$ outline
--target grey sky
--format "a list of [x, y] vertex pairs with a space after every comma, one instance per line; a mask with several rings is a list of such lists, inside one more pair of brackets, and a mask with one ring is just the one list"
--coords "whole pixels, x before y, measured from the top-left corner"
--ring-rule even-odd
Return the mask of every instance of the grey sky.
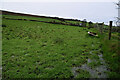
[[[56, 0], [48, 0], [53, 2], [49, 3], [51, 2], [41, 2], [44, 1], [49, 1], [47, 0], [21, 0], [25, 2], [21, 2], [20, 0], [3, 0], [8, 2], [3, 2], [2, 5], [3, 5], [1, 9], [11, 11], [23, 13], [35, 14], [36, 15], [51, 16], [68, 18], [72, 18], [81, 19], [79, 20], [87, 19], [88, 21], [99, 22], [104, 22], [106, 23], [110, 21], [111, 20], [113, 20], [114, 21], [118, 14], [117, 13], [117, 6], [114, 5], [115, 1], [117, 2], [118, 0], [104, 0], [104, 1], [105, 2], [97, 2], [97, 1], [103, 1], [103, 0], [71, 0], [75, 2], [71, 2], [70, 1], [69, 2], [64, 2], [64, 1], [69, 1], [68, 0], [60, 0], [61, 1], [63, 1], [63, 2], [55, 2]], [[81, 1], [90, 1], [92, 2], [91, 3], [87, 2], [80, 2]], [[13, 1], [14, 2], [9, 2], [9, 1]], [[96, 1], [96, 2], [94, 2], [91, 1]], [[56, 1], [60, 1], [59, 0], [58, 0]], [[80, 1], [78, 2], [76, 1]], [[17, 2], [18, 1], [20, 2]], [[29, 2], [26, 2], [27, 1]]]
[[1, 0], [4, 2], [117, 2], [119, 0]]

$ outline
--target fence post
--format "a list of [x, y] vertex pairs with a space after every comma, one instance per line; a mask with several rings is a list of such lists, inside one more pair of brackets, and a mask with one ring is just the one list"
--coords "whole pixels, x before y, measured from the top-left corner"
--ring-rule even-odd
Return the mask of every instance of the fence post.
[[89, 28], [93, 28], [93, 24], [90, 20], [89, 24]]
[[98, 23], [99, 27], [99, 30], [102, 35], [103, 32], [103, 23]]
[[98, 29], [97, 28], [97, 23], [95, 23], [94, 28]]
[[102, 28], [102, 33], [104, 33], [104, 23], [103, 21]]
[[111, 36], [112, 24], [113, 21], [110, 21], [109, 26], [110, 26], [109, 31], [109, 41], [111, 38]]
[[96, 25], [96, 29], [99, 30], [99, 26], [97, 21]]
[[88, 23], [86, 21], [82, 21], [82, 27], [86, 27], [86, 23]]
[[87, 21], [85, 18], [82, 22], [82, 27], [86, 27]]

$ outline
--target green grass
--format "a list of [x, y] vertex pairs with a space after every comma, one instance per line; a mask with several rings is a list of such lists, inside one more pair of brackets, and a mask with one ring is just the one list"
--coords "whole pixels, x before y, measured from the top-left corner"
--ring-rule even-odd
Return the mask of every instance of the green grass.
[[89, 72], [81, 69], [78, 69], [77, 72], [79, 73], [76, 78], [90, 78], [90, 76]]
[[[119, 34], [117, 33], [118, 34], [113, 33], [112, 32], [112, 36], [111, 40], [108, 40], [108, 37], [103, 37], [107, 35], [103, 35], [102, 37], [104, 38], [101, 40], [103, 46], [102, 49], [104, 53], [103, 56], [106, 61], [108, 64], [110, 71], [111, 72], [108, 72], [110, 78], [120, 78], [120, 46], [119, 48], [120, 40], [117, 38], [116, 40], [115, 36]], [[118, 37], [120, 36], [117, 36]]]
[[88, 67], [89, 66], [94, 69], [95, 68], [101, 65], [100, 61], [94, 61], [90, 63], [88, 63]]
[[[3, 19], [3, 25], [6, 25], [6, 27], [2, 27], [2, 54], [3, 78], [71, 78], [73, 75], [71, 71], [72, 67], [77, 66], [75, 67], [80, 66], [88, 62], [87, 61], [87, 60], [90, 55], [89, 53], [90, 51], [95, 49], [99, 49], [100, 45], [101, 44], [97, 42], [100, 42], [100, 38], [92, 37], [87, 34], [88, 30], [89, 31], [97, 32], [97, 30], [92, 28], [90, 29], [83, 27], [79, 27], [71, 26], [56, 24], [52, 24], [40, 22], [27, 21], [17, 20], [11, 20]], [[20, 17], [15, 16], [5, 15], [6, 17], [15, 18], [27, 18], [34, 19], [33, 17], [24, 17], [18, 16]], [[49, 21], [50, 19], [35, 18], [35, 19], [42, 20]], [[86, 78], [90, 76], [86, 73], [85, 72]], [[94, 43], [94, 47], [90, 47], [93, 45]], [[80, 75], [77, 77], [81, 77], [81, 73]], [[97, 58], [95, 57], [90, 57], [93, 58]]]
[[24, 19], [33, 20], [46, 21], [51, 21], [62, 22], [60, 20], [48, 18], [40, 18], [28, 16], [21, 16], [9, 15], [1, 15], [6, 18], [19, 19]]

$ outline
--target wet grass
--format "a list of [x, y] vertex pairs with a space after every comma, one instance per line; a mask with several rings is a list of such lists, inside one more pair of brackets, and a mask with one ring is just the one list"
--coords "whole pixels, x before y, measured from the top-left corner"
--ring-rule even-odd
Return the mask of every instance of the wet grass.
[[3, 24], [7, 26], [5, 27], [3, 27], [3, 78], [9, 78], [7, 77], [14, 78], [12, 77], [19, 78], [21, 77], [26, 78], [30, 78], [28, 77], [37, 78], [49, 78], [53, 77], [69, 78], [73, 75], [71, 72], [71, 67], [75, 66], [79, 66], [87, 62], [87, 58], [89, 55], [87, 52], [91, 50], [90, 44], [94, 41], [95, 42], [99, 41], [98, 40], [97, 38], [91, 38], [87, 33], [88, 28], [83, 28], [71, 26], [65, 26], [61, 25], [44, 23], [40, 22], [34, 22], [30, 21], [28, 22], [24, 21], [10, 20], [3, 19]]
[[79, 69], [75, 71], [79, 73], [76, 78], [90, 78], [91, 74], [90, 76], [89, 72], [81, 69]]
[[[120, 34], [118, 33], [112, 33], [112, 37], [111, 40], [108, 40], [108, 37], [104, 37], [104, 36], [108, 35], [108, 34], [101, 36], [105, 38], [102, 39], [101, 41], [103, 45], [102, 49], [104, 53], [104, 55], [103, 53], [104, 58], [108, 64], [110, 71], [111, 72], [108, 72], [110, 78], [120, 78], [120, 48], [119, 43], [120, 45], [120, 40], [118, 35]], [[117, 35], [118, 38], [116, 38]]]
[[[3, 78], [73, 78], [74, 76], [72, 72], [71, 71], [72, 67], [77, 67], [87, 63], [88, 57], [92, 59], [98, 59], [97, 54], [99, 54], [99, 53], [94, 51], [100, 49], [101, 44], [100, 42], [100, 38], [93, 37], [88, 35], [87, 32], [90, 31], [97, 32], [97, 30], [95, 29], [90, 29], [83, 27], [68, 26], [66, 25], [53, 24], [38, 22], [29, 21], [15, 20], [11, 20], [3, 19], [2, 35], [2, 39], [3, 43], [2, 44], [2, 59], [3, 73]], [[78, 74], [77, 78], [88, 78], [89, 76], [88, 72], [84, 71], [81, 70], [79, 76]], [[93, 51], [94, 56], [91, 56], [90, 51]], [[94, 63], [89, 64], [94, 67]], [[15, 18], [16, 18], [16, 16], [10, 16], [10, 17]], [[43, 20], [47, 21], [47, 18]], [[41, 18], [37, 18], [35, 19], [39, 19]], [[93, 48], [92, 44], [94, 44]], [[9, 16], [8, 14], [7, 17], [9, 17]]]
[[101, 65], [101, 63], [98, 59], [98, 62], [97, 60], [95, 61], [90, 62], [92, 63], [88, 63], [88, 66], [92, 68], [95, 68]]

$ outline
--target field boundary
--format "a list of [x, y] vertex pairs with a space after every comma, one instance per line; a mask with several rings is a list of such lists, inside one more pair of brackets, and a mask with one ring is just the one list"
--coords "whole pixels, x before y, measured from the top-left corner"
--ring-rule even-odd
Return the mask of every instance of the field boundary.
[[35, 17], [39, 18], [37, 17], [42, 18], [46, 18], [55, 19], [62, 20], [75, 21], [81, 21], [77, 19], [68, 19], [56, 17], [44, 16], [35, 15], [29, 14], [20, 13], [7, 11], [3, 10], [0, 10], [0, 14], [5, 15], [10, 15], [23, 16], [28, 16]]
[[21, 20], [28, 21], [41, 22], [54, 24], [58, 24], [65, 25], [74, 26], [83, 27], [78, 24], [74, 24], [66, 22], [68, 23], [59, 22], [51, 21], [52, 22], [48, 21], [44, 21], [34, 20], [29, 19], [31, 20], [27, 19], [19, 19], [11, 18], [7, 18], [3, 17], [3, 19], [14, 20]]

